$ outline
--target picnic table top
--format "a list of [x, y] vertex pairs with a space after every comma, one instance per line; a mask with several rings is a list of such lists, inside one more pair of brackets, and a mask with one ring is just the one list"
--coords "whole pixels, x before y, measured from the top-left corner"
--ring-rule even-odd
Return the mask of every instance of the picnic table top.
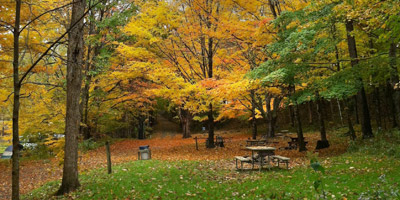
[[272, 151], [277, 149], [274, 147], [258, 146], [253, 146], [251, 147], [247, 147], [245, 148], [253, 151]]
[[245, 140], [248, 142], [264, 142], [267, 140], [263, 139], [259, 140], [255, 139], [257, 140], [251, 139]]

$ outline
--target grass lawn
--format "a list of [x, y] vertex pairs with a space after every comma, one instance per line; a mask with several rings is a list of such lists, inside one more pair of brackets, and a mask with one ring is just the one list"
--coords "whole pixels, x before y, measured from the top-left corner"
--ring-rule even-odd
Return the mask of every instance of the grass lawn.
[[[314, 171], [309, 167], [300, 167], [289, 170], [281, 169], [265, 170], [260, 173], [258, 170], [241, 172], [221, 167], [221, 164], [229, 165], [229, 161], [206, 162], [186, 161], [177, 162], [152, 160], [148, 161], [137, 161], [120, 165], [113, 167], [113, 175], [108, 175], [105, 169], [95, 170], [80, 176], [82, 187], [76, 192], [64, 197], [56, 197], [60, 199], [76, 198], [81, 199], [293, 199], [315, 199], [322, 194], [321, 187], [317, 192], [314, 188], [314, 181], [321, 177], [322, 185], [327, 199], [358, 199], [359, 197], [375, 199], [399, 199], [398, 182], [400, 182], [400, 162], [396, 159], [389, 157], [366, 156], [359, 153], [353, 153], [320, 161], [325, 168], [325, 175]], [[59, 186], [60, 181], [49, 183], [23, 197], [27, 199], [49, 199]]]

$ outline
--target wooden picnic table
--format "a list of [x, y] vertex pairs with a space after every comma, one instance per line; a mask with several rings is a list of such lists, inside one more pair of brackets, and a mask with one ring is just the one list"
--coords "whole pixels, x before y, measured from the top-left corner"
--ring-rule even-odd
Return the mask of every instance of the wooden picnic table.
[[256, 146], [265, 145], [267, 142], [267, 140], [259, 140], [250, 139], [246, 140], [246, 146]]
[[[254, 165], [257, 161], [258, 162], [260, 166], [260, 172], [264, 163], [264, 157], [268, 156], [268, 164], [270, 168], [270, 156], [275, 155], [275, 150], [277, 149], [273, 147], [261, 146], [254, 146], [252, 147], [247, 147], [245, 148], [252, 151], [252, 157], [251, 155], [252, 161], [252, 166], [254, 169]], [[258, 154], [260, 160], [258, 161], [254, 158], [255, 153], [259, 153]]]
[[[299, 139], [298, 137], [288, 137], [292, 140], [288, 142], [290, 150], [291, 149], [297, 149], [298, 145]], [[305, 141], [305, 137], [303, 137], [304, 143], [306, 144], [309, 142]]]
[[[228, 137], [216, 136], [214, 140], [216, 146], [219, 147], [224, 147], [224, 142], [229, 141], [227, 142], [232, 142], [233, 137]], [[198, 137], [197, 136], [193, 138], [195, 141], [196, 146], [196, 150], [199, 150], [198, 145], [198, 140], [205, 140], [207, 145], [207, 142], [208, 138], [204, 138]]]

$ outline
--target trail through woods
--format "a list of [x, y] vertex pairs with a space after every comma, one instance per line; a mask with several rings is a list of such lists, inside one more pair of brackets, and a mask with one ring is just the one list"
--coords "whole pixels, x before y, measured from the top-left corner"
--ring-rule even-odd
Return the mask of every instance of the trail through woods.
[[[205, 140], [199, 140], [199, 152], [195, 148], [195, 143], [194, 138], [182, 139], [181, 135], [169, 135], [163, 134], [172, 132], [157, 130], [154, 137], [147, 140], [128, 139], [111, 144], [111, 152], [113, 165], [137, 160], [137, 155], [138, 147], [142, 145], [150, 145], [153, 159], [174, 161], [179, 160], [199, 160], [203, 161], [216, 160], [220, 161], [218, 166], [223, 166], [231, 170], [235, 170], [233, 158], [238, 155], [251, 155], [245, 148], [245, 140], [251, 135], [244, 130], [217, 131], [217, 135], [230, 138], [225, 141], [225, 148], [205, 149]], [[48, 160], [26, 161], [21, 162], [21, 178], [20, 182], [22, 195], [33, 189], [37, 188], [49, 181], [61, 179], [62, 173], [62, 167], [56, 159]], [[106, 157], [105, 146], [79, 156], [79, 171], [83, 172], [106, 166]], [[7, 162], [0, 162], [0, 199], [9, 199], [11, 194], [11, 163]], [[347, 141], [331, 139], [332, 146], [328, 149], [319, 151], [319, 156], [333, 156], [341, 154], [345, 152], [347, 147]], [[296, 150], [277, 150], [276, 154], [289, 157], [291, 158], [290, 168], [298, 165], [302, 165], [306, 163], [305, 152], [300, 153]], [[314, 148], [319, 137], [319, 133], [305, 134], [309, 142], [308, 146], [310, 150]], [[280, 144], [274, 144], [270, 146], [280, 147], [287, 146], [288, 138], [277, 138], [273, 139]], [[206, 138], [201, 134], [194, 134], [193, 137]], [[163, 123], [169, 124], [167, 121]]]
[[179, 133], [181, 129], [180, 129], [179, 125], [175, 123], [168, 120], [168, 119], [161, 115], [157, 115], [157, 122], [153, 128], [154, 134], [153, 133], [152, 137], [161, 137], [163, 138], [167, 136], [173, 136]]

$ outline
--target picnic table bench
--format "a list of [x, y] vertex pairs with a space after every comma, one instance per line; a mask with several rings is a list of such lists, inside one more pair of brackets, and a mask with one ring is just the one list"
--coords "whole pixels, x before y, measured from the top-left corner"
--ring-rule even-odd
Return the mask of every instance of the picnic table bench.
[[277, 155], [273, 155], [275, 156], [272, 156], [272, 160], [273, 162], [277, 162], [277, 164], [278, 168], [280, 163], [285, 163], [288, 170], [288, 166], [289, 164], [290, 158], [285, 157]]
[[241, 156], [237, 156], [235, 157], [236, 163], [236, 169], [239, 169], [238, 167], [238, 161], [240, 161], [241, 166], [240, 170], [241, 169], [242, 171], [243, 169], [243, 163], [250, 163], [252, 162], [252, 158], [250, 157]]

